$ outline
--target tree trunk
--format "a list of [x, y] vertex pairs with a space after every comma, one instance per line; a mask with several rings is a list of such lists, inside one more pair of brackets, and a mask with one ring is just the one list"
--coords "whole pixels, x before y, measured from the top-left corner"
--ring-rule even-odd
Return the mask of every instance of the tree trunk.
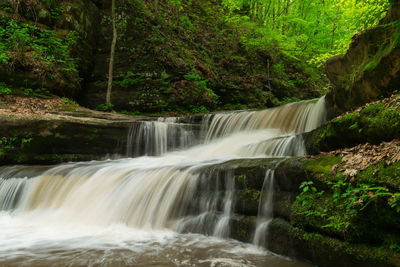
[[158, 10], [159, 0], [155, 0], [154, 3], [155, 14], [156, 13], [158, 13]]
[[251, 5], [251, 9], [250, 7], [251, 11], [250, 9], [251, 15], [251, 22], [254, 22], [255, 20], [255, 14], [256, 0], [253, 0], [252, 4]]
[[331, 50], [333, 49], [334, 41], [334, 39], [337, 21], [340, 9], [340, 5], [338, 5], [337, 11], [334, 22], [332, 30], [331, 48]]
[[107, 90], [106, 99], [106, 105], [109, 106], [111, 105], [111, 94], [113, 78], [113, 71], [114, 61], [115, 49], [117, 37], [116, 23], [115, 6], [115, 0], [112, 0], [112, 21], [113, 33], [113, 37], [111, 45], [110, 57], [109, 66], [109, 73]]

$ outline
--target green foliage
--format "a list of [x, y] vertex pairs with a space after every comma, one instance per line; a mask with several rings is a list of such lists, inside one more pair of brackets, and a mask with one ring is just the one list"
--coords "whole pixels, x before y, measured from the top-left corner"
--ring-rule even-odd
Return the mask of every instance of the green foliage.
[[11, 94], [12, 90], [4, 83], [0, 82], [0, 96], [2, 95], [6, 95]]
[[31, 142], [33, 138], [27, 137], [11, 136], [13, 137], [1, 137], [0, 140], [0, 157], [7, 153], [8, 153], [16, 149], [18, 147], [16, 146], [22, 147], [26, 144]]
[[[303, 182], [302, 182], [299, 188], [301, 192], [296, 198], [299, 203], [303, 206], [310, 206], [316, 193], [317, 193], [317, 189], [314, 185], [313, 181], [305, 181]], [[322, 193], [321, 192], [317, 194], [319, 195]]]
[[202, 114], [209, 113], [209, 111], [206, 107], [202, 105], [203, 106], [195, 107], [193, 108], [191, 112], [194, 113], [198, 113]]
[[191, 21], [189, 17], [185, 15], [181, 17], [181, 22], [184, 27], [185, 27], [189, 30], [193, 30], [194, 28], [194, 26]]
[[229, 12], [226, 21], [252, 29], [252, 34], [246, 35], [241, 40], [247, 47], [260, 48], [267, 46], [271, 49], [276, 49], [291, 57], [304, 59], [320, 68], [327, 58], [345, 52], [353, 35], [377, 23], [385, 14], [391, 2], [387, 0], [373, 0], [369, 1], [347, 0], [327, 0], [323, 1], [317, 0], [292, 1], [288, 0], [271, 0], [267, 1], [255, 0], [222, 0], [223, 4]]
[[64, 97], [61, 99], [63, 104], [68, 105], [79, 105], [76, 103], [77, 102], [73, 100], [66, 97]]
[[113, 109], [114, 105], [112, 104], [101, 104], [97, 106], [96, 109], [97, 110], [106, 112], [114, 110]]
[[315, 184], [311, 181], [304, 181], [306, 182], [302, 182], [299, 188], [302, 190], [302, 193], [306, 194], [306, 193], [310, 191], [310, 192], [314, 192], [314, 193], [318, 190], [312, 185]]
[[[292, 207], [291, 218], [294, 223], [306, 228], [317, 229], [327, 235], [343, 239], [352, 242], [371, 240], [386, 247], [391, 247], [397, 241], [389, 242], [389, 238], [396, 237], [390, 227], [398, 228], [399, 219], [400, 211], [400, 175], [400, 161], [389, 165], [382, 161], [362, 171], [351, 179], [344, 177], [339, 168], [339, 173], [332, 173], [332, 167], [341, 162], [341, 157], [329, 156], [323, 156], [303, 163], [303, 167], [306, 171], [308, 179], [312, 180], [304, 182], [299, 187], [300, 193]], [[385, 225], [389, 229], [382, 229], [376, 230], [377, 225]]]
[[3, 17], [0, 17], [0, 63], [11, 65], [19, 64], [26, 65], [37, 64], [41, 66], [41, 70], [43, 74], [47, 73], [48, 77], [60, 75], [64, 75], [78, 80], [77, 60], [71, 54], [72, 49], [78, 41], [79, 37], [78, 32], [70, 31], [63, 39], [56, 35], [53, 31], [41, 29], [34, 25], [22, 23], [16, 20]]
[[24, 95], [29, 96], [33, 96], [34, 94], [33, 89], [29, 88], [22, 89], [24, 90]]
[[118, 85], [124, 87], [128, 87], [128, 86], [136, 84], [145, 80], [145, 77], [140, 76], [135, 78], [132, 78], [132, 73], [128, 72], [124, 78], [125, 79], [118, 81], [120, 80], [113, 80], [113, 84]]
[[[350, 146], [357, 144], [368, 142], [376, 144], [385, 141], [389, 141], [400, 137], [400, 110], [394, 99], [387, 103], [379, 103], [370, 105], [358, 111], [341, 116], [329, 122], [319, 130], [319, 135], [316, 141], [316, 145], [337, 147]], [[346, 135], [346, 139], [341, 138]], [[399, 95], [394, 98], [400, 97]]]
[[261, 193], [261, 191], [246, 187], [245, 189], [244, 187], [243, 195], [246, 197], [250, 197], [252, 200], [257, 201], [259, 200]]
[[301, 100], [295, 97], [284, 97], [280, 102], [281, 105], [287, 104], [291, 103], [296, 102], [302, 101]]
[[219, 98], [218, 97], [214, 92], [213, 90], [207, 87], [207, 80], [203, 80], [198, 74], [193, 73], [189, 73], [185, 75], [184, 74], [184, 78], [189, 81], [193, 81], [196, 86], [196, 88], [198, 91], [208, 93], [213, 99], [213, 101], [215, 101]]

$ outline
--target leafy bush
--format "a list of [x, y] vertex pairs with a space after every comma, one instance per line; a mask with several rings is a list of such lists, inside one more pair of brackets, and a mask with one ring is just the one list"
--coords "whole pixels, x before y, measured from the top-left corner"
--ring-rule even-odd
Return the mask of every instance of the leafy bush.
[[8, 87], [5, 83], [0, 83], [0, 95], [6, 95], [11, 94], [12, 90], [9, 88]]
[[101, 104], [97, 106], [96, 109], [97, 110], [106, 112], [108, 111], [112, 111], [114, 106], [113, 104]]
[[0, 17], [0, 64], [7, 65], [14, 64], [20, 64], [26, 66], [37, 66], [33, 68], [40, 75], [44, 77], [47, 73], [47, 77], [65, 76], [79, 82], [77, 59], [73, 57], [71, 53], [72, 49], [79, 39], [78, 33], [74, 31], [69, 32], [64, 39], [57, 36], [54, 31], [42, 29], [34, 25], [26, 24], [20, 22], [14, 19], [10, 19], [5, 17]]

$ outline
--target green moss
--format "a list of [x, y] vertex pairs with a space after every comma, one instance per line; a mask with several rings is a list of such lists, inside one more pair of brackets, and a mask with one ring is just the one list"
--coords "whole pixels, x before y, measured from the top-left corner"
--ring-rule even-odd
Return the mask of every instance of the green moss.
[[397, 106], [396, 101], [390, 101], [387, 103], [379, 103], [368, 106], [359, 111], [353, 112], [334, 119], [330, 121], [320, 128], [309, 142], [312, 142], [314, 146], [318, 147], [323, 150], [333, 150], [339, 148], [353, 146], [358, 144], [367, 142], [375, 144], [381, 143], [383, 141], [389, 141], [400, 137], [400, 108]]
[[303, 168], [307, 171], [314, 173], [317, 173], [328, 174], [333, 166], [341, 162], [341, 156], [338, 156], [330, 155], [328, 156], [318, 157], [318, 158], [306, 161], [302, 164], [302, 168]]
[[384, 186], [389, 188], [393, 190], [400, 190], [400, 162], [396, 162], [388, 166], [386, 166], [385, 160], [378, 163], [369, 167], [358, 175], [357, 180], [360, 183], [374, 184]]
[[305, 190], [301, 187], [302, 191], [291, 207], [291, 221], [294, 225], [330, 236], [351, 242], [359, 242], [379, 245], [396, 249], [392, 242], [387, 242], [387, 240], [395, 238], [400, 230], [399, 202], [396, 197], [400, 194], [400, 161], [387, 166], [384, 160], [359, 173], [352, 182], [345, 178], [341, 172], [334, 174], [330, 172], [332, 166], [341, 162], [341, 157], [330, 155], [306, 161], [301, 166], [306, 172], [309, 183], [313, 182], [313, 190]]
[[[286, 246], [293, 246], [295, 247], [289, 249], [301, 250], [310, 259], [315, 263], [322, 266], [329, 266], [333, 263], [342, 266], [346, 265], [351, 266], [395, 266], [398, 259], [398, 255], [388, 248], [368, 245], [354, 244], [320, 234], [321, 233], [310, 231], [306, 231], [303, 229], [289, 224], [279, 219], [276, 219], [271, 222], [270, 227], [271, 231], [275, 232], [284, 237]], [[283, 253], [278, 248], [277, 253]], [[287, 247], [282, 250], [287, 251]]]

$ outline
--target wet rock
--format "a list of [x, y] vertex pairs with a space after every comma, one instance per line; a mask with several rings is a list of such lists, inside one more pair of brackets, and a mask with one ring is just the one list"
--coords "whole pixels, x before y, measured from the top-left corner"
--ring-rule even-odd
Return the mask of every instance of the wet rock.
[[103, 119], [87, 118], [81, 118], [58, 115], [53, 115], [49, 116], [24, 116], [20, 117], [6, 116], [1, 117], [0, 131], [4, 137], [10, 140], [14, 140], [12, 144], [15, 148], [2, 154], [0, 158], [2, 163], [29, 163], [52, 164], [67, 161], [71, 161], [101, 159], [107, 156], [120, 155], [126, 153], [126, 136], [131, 123], [130, 121], [115, 121]]
[[377, 26], [370, 28], [354, 37], [349, 49], [346, 54], [334, 57], [328, 60], [326, 66], [326, 70], [328, 77], [335, 88], [329, 93], [327, 98], [331, 100], [335, 104], [337, 112], [343, 112], [371, 101], [383, 96], [387, 97], [400, 87], [400, 15], [400, 3], [396, 2], [383, 20]]
[[294, 258], [305, 259], [311, 260], [315, 264], [319, 266], [372, 266], [397, 266], [400, 262], [399, 256], [394, 254], [389, 250], [371, 246], [370, 247], [362, 245], [348, 243], [316, 233], [308, 232], [296, 227], [281, 219], [275, 219], [271, 222], [267, 239], [268, 249], [276, 253], [287, 255]]

